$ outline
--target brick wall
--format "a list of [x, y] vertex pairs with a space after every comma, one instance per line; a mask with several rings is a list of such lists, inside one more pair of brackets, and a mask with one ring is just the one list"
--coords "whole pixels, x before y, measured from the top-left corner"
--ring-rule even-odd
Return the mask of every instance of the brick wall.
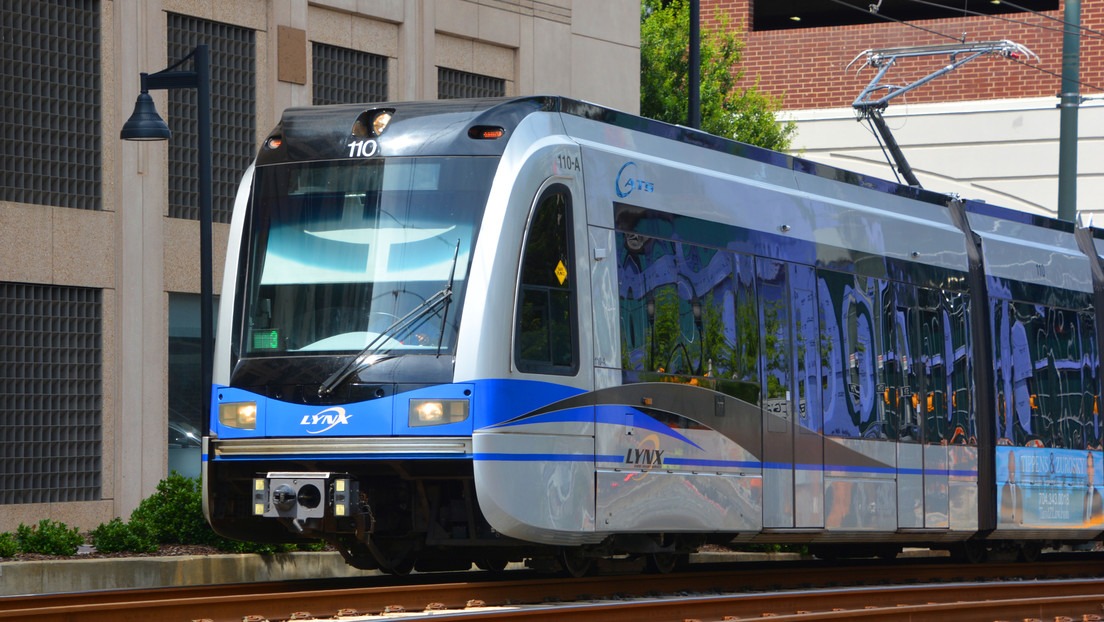
[[[716, 25], [718, 15], [727, 14], [730, 25], [744, 31], [745, 48], [742, 65], [747, 82], [758, 80], [760, 90], [782, 98], [785, 109], [848, 107], [875, 74], [870, 68], [845, 70], [846, 64], [865, 49], [949, 43], [951, 39], [905, 25], [891, 22], [863, 25], [771, 31], [747, 32], [751, 21], [752, 0], [701, 0], [703, 29]], [[965, 33], [967, 41], [1010, 40], [1026, 46], [1041, 57], [1024, 65], [998, 57], [982, 57], [895, 100], [893, 104], [1056, 96], [1060, 89], [1062, 45], [1061, 9], [1045, 13], [1050, 19], [1028, 13], [1007, 14], [1003, 17], [1025, 23], [1021, 24], [991, 17], [969, 17], [911, 22], [916, 26], [960, 38]], [[1081, 0], [1081, 94], [1099, 94], [1104, 88], [1104, 0]], [[947, 64], [948, 56], [900, 60], [882, 83], [903, 85]]]

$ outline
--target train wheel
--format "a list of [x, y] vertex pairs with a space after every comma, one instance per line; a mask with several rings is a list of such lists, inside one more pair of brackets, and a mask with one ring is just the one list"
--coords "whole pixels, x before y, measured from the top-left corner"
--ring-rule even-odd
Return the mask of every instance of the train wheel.
[[646, 555], [646, 565], [645, 563], [646, 572], [650, 574], [668, 574], [674, 571], [678, 568], [680, 561], [680, 555], [673, 553], [655, 553]]
[[415, 559], [411, 558], [402, 558], [400, 559], [391, 561], [390, 568], [384, 569], [386, 568], [380, 568], [389, 574], [399, 576], [404, 576], [408, 575], [413, 571], [415, 564]]
[[580, 578], [586, 576], [590, 571], [593, 565], [593, 558], [587, 557], [583, 554], [582, 549], [570, 547], [564, 547], [560, 549], [559, 560], [562, 571], [568, 576], [574, 578]]
[[901, 551], [901, 547], [894, 545], [880, 545], [877, 549], [877, 557], [883, 560], [890, 561], [895, 560]]
[[810, 553], [817, 558], [829, 562], [834, 562], [838, 560], [840, 556], [840, 547], [833, 545], [810, 545], [808, 548]]
[[504, 571], [508, 563], [505, 559], [485, 559], [483, 560], [478, 560], [474, 562], [478, 569], [491, 572], [500, 572]]
[[363, 570], [374, 570], [379, 568], [379, 563], [368, 548], [364, 544], [355, 542], [351, 544], [341, 541], [332, 543], [338, 550], [347, 564], [355, 568]]
[[1024, 542], [1018, 548], [1018, 553], [1017, 557], [1019, 561], [1030, 563], [1033, 563], [1039, 560], [1042, 552], [1042, 544], [1035, 542]]
[[954, 557], [962, 561], [973, 564], [981, 563], [985, 562], [988, 556], [988, 548], [986, 544], [980, 541], [968, 540], [960, 544], [954, 553]]
[[391, 543], [387, 546], [381, 546], [377, 543], [369, 540], [365, 544], [379, 564], [379, 568], [383, 573], [401, 576], [408, 575], [414, 568], [417, 558], [417, 554], [408, 543]]

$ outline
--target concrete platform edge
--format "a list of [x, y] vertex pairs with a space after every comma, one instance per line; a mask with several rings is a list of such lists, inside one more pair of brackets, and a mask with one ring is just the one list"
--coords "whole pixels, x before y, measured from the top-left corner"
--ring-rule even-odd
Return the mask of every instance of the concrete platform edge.
[[337, 552], [294, 552], [269, 555], [220, 554], [216, 555], [136, 558], [111, 558], [0, 562], [0, 596], [78, 592], [105, 590], [150, 588], [323, 578], [335, 578], [376, 575], [377, 571], [362, 571], [348, 566]]

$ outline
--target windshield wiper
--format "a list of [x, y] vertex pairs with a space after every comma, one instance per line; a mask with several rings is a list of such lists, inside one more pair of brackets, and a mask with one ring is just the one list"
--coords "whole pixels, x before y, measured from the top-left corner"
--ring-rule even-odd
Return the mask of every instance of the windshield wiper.
[[443, 292], [447, 292], [444, 302], [444, 307], [442, 312], [441, 325], [437, 348], [436, 356], [440, 357], [446, 326], [447, 318], [452, 296], [452, 290], [461, 240], [458, 238], [456, 246], [454, 250], [454, 254], [448, 280]]
[[[460, 244], [458, 238], [448, 280], [444, 288], [426, 299], [412, 310], [376, 335], [359, 354], [330, 376], [319, 386], [318, 393], [319, 397], [326, 397], [353, 374], [389, 357], [377, 356], [377, 346], [397, 334], [417, 324], [424, 318], [431, 313], [443, 302], [445, 305], [442, 319], [441, 340], [443, 340], [448, 309], [452, 297], [453, 285]], [[440, 355], [441, 341], [438, 341], [438, 356]]]

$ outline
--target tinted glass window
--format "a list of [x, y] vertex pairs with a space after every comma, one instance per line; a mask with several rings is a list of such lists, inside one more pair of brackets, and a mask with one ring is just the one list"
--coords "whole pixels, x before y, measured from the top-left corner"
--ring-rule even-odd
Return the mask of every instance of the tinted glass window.
[[570, 194], [567, 188], [558, 185], [550, 188], [543, 194], [534, 213], [523, 250], [517, 321], [516, 362], [519, 370], [540, 373], [574, 374], [578, 367], [575, 322], [575, 270], [571, 240]]

